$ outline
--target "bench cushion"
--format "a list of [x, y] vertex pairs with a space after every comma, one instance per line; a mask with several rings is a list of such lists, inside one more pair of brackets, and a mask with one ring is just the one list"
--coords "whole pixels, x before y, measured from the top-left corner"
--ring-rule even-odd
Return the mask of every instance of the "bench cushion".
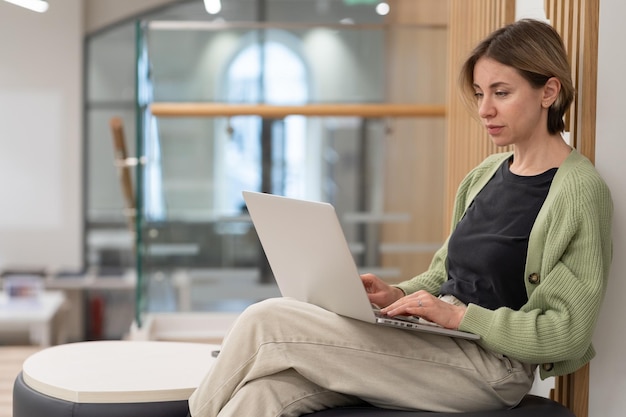
[[528, 394], [517, 407], [509, 410], [503, 410], [483, 412], [451, 413], [442, 413], [407, 411], [388, 410], [372, 407], [347, 407], [330, 409], [309, 414], [306, 417], [419, 417], [529, 417], [576, 417], [571, 411], [562, 405], [549, 399]]

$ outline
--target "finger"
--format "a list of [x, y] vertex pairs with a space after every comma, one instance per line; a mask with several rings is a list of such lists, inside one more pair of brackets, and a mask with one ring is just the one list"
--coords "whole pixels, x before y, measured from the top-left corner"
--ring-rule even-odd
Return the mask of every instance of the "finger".
[[405, 314], [407, 306], [406, 301], [407, 300], [400, 299], [380, 311], [383, 313], [392, 316]]
[[393, 315], [419, 315], [424, 314], [425, 310], [425, 302], [424, 298], [419, 297], [413, 295], [404, 297], [390, 305], [385, 309], [381, 310], [384, 314]]

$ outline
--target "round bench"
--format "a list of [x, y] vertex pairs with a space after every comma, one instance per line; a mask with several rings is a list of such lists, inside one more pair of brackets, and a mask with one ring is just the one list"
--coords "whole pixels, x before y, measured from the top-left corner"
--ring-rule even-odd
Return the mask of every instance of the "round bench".
[[96, 417], [100, 416], [119, 417], [186, 417], [188, 412], [187, 400], [209, 370], [214, 360], [211, 353], [220, 346], [208, 344], [148, 341], [100, 341], [66, 344], [45, 349], [31, 356], [24, 362], [22, 371], [15, 381], [13, 396], [13, 417]]

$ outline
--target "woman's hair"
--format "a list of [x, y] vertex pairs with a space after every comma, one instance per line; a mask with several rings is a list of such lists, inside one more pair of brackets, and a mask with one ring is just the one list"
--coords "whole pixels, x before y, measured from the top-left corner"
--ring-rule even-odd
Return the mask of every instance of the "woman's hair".
[[574, 97], [575, 91], [571, 78], [571, 71], [562, 39], [553, 27], [538, 20], [524, 19], [503, 27], [495, 31], [477, 45], [463, 65], [460, 75], [460, 84], [462, 88], [464, 98], [469, 102], [473, 100], [475, 92], [474, 85], [474, 68], [479, 58], [486, 57], [513, 68], [535, 88], [542, 88], [550, 78], [554, 77], [560, 80], [561, 86], [559, 95], [548, 111], [547, 127], [550, 134], [555, 134], [564, 131], [563, 116], [568, 109]]

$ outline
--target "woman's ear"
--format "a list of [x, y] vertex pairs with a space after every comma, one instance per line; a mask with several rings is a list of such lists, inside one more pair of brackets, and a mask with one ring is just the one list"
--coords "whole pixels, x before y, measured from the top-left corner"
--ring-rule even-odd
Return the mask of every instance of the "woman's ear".
[[555, 77], [551, 77], [545, 84], [543, 88], [543, 93], [542, 104], [544, 108], [548, 108], [558, 99], [561, 88], [561, 83], [559, 79]]

